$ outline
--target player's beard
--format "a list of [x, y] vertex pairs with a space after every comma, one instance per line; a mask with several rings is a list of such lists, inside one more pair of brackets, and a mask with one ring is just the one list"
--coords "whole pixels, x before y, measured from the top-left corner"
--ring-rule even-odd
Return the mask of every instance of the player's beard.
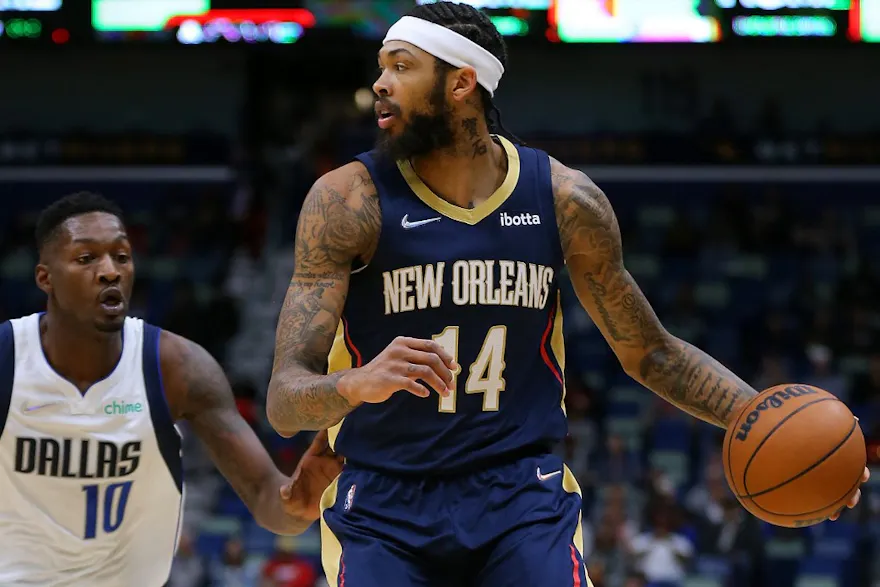
[[435, 151], [451, 147], [456, 143], [453, 125], [453, 111], [446, 100], [444, 79], [438, 75], [428, 99], [429, 113], [419, 112], [413, 113], [398, 135], [393, 135], [391, 129], [381, 130], [377, 139], [376, 147], [380, 154], [392, 161], [405, 160], [415, 157], [427, 155]]

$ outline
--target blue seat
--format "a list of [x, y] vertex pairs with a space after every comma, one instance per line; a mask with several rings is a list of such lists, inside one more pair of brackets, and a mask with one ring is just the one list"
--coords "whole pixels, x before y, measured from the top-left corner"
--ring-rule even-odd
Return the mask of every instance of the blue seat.
[[703, 575], [708, 575], [717, 577], [723, 580], [731, 573], [731, 565], [729, 560], [723, 557], [716, 556], [700, 555], [695, 562], [695, 569], [698, 574]]
[[246, 505], [242, 501], [236, 493], [227, 485], [222, 490], [215, 509], [218, 514], [236, 517], [246, 517], [250, 515]]
[[638, 418], [641, 414], [641, 404], [630, 401], [620, 401], [613, 398], [612, 397], [607, 409], [607, 414], [610, 417], [625, 418]]
[[774, 586], [790, 586], [794, 584], [798, 571], [798, 561], [789, 559], [768, 559], [764, 565], [765, 584]]
[[851, 560], [855, 553], [856, 547], [856, 540], [848, 538], [823, 538], [814, 541], [813, 546], [813, 555], [819, 557], [830, 560], [846, 561]]
[[652, 431], [652, 447], [656, 450], [689, 452], [691, 445], [691, 427], [689, 423], [679, 419], [663, 419], [655, 422]]
[[800, 562], [799, 571], [802, 574], [807, 574], [828, 576], [832, 576], [838, 578], [842, 578], [843, 574], [843, 561], [821, 557], [815, 555], [806, 558]]
[[202, 556], [209, 559], [221, 556], [229, 536], [225, 534], [207, 533], [202, 532], [197, 538], [196, 547], [197, 552]]
[[851, 541], [857, 540], [861, 531], [859, 525], [853, 522], [842, 520], [831, 524], [823, 524], [811, 527], [811, 534], [817, 539], [843, 539]]
[[245, 528], [243, 535], [243, 541], [246, 551], [253, 554], [269, 556], [275, 549], [275, 545], [277, 536], [271, 532], [257, 525], [255, 522], [251, 521]]
[[707, 333], [706, 350], [714, 357], [724, 362], [729, 362], [734, 361], [739, 357], [740, 351], [740, 338], [739, 331], [731, 327], [724, 328], [710, 328]]

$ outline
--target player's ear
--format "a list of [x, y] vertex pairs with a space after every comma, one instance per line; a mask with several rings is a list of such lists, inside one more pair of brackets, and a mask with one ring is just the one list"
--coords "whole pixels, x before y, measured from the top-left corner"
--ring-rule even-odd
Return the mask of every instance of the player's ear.
[[477, 91], [477, 74], [475, 69], [469, 66], [465, 66], [455, 71], [452, 82], [452, 96], [455, 101], [463, 101], [473, 94]]
[[35, 266], [35, 280], [37, 285], [42, 291], [48, 295], [52, 291], [51, 278], [48, 265], [40, 263]]

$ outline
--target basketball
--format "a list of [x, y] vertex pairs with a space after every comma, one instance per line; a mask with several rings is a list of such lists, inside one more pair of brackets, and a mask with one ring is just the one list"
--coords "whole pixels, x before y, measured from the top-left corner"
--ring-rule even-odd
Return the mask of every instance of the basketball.
[[844, 507], [859, 487], [866, 463], [865, 441], [857, 419], [843, 402], [824, 390], [805, 384], [784, 384], [767, 389], [750, 401], [728, 429], [724, 439], [723, 458], [727, 482], [741, 504], [756, 517], [774, 525], [788, 527], [804, 527], [821, 523]]

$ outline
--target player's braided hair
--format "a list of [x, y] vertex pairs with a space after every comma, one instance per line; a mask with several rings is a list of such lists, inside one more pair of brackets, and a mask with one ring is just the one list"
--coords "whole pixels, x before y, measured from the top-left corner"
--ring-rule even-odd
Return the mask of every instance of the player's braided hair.
[[[408, 15], [445, 27], [461, 35], [492, 53], [502, 64], [506, 71], [508, 63], [508, 55], [505, 42], [493, 23], [485, 13], [467, 4], [444, 1], [416, 6]], [[481, 86], [478, 86], [488, 128], [494, 134], [498, 134], [523, 145], [521, 140], [505, 128], [501, 120], [501, 114], [487, 90]], [[449, 69], [453, 67], [448, 63], [438, 60]]]
[[66, 196], [54, 202], [45, 208], [38, 217], [35, 234], [38, 249], [41, 250], [56, 234], [59, 227], [69, 218], [93, 212], [104, 212], [116, 216], [122, 220], [123, 216], [122, 210], [117, 204], [98, 194], [90, 192], [78, 192]]

